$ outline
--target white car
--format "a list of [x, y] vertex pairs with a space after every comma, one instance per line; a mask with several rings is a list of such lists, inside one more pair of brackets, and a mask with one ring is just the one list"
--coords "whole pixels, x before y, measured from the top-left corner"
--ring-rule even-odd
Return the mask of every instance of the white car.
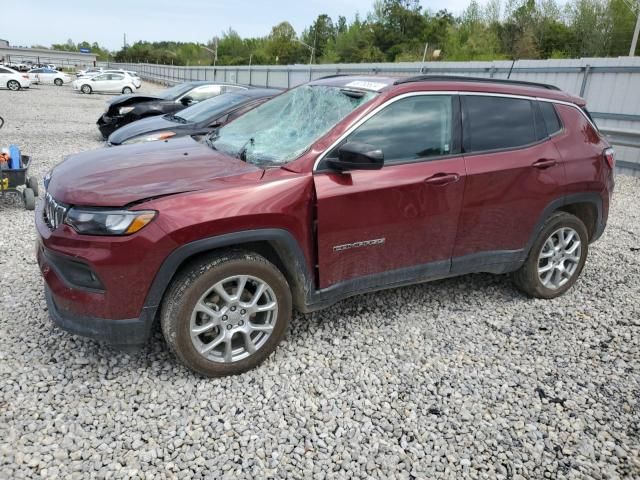
[[36, 68], [29, 71], [28, 75], [32, 83], [43, 84], [54, 84], [57, 86], [61, 86], [65, 83], [71, 83], [71, 77], [64, 73], [48, 68]]
[[91, 77], [85, 77], [74, 80], [73, 85], [74, 89], [86, 94], [90, 94], [94, 92], [109, 93], [115, 93], [130, 94], [134, 92], [136, 88], [130, 76], [122, 72], [115, 73], [104, 73]]
[[30, 81], [29, 76], [25, 73], [21, 73], [8, 67], [0, 66], [0, 88], [7, 88], [10, 90], [16, 91], [22, 88], [29, 88], [31, 82]]
[[138, 76], [136, 72], [121, 70], [123, 69], [119, 69], [117, 70], [105, 70], [104, 73], [121, 73], [129, 76], [131, 79], [136, 88], [140, 88], [141, 86], [141, 80], [139, 76]]

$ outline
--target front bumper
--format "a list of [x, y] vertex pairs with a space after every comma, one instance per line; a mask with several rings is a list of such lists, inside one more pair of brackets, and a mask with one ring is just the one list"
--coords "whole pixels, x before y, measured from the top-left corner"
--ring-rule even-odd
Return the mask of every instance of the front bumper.
[[119, 345], [138, 345], [147, 340], [160, 300], [147, 301], [147, 295], [152, 282], [162, 262], [175, 245], [157, 225], [151, 224], [136, 234], [124, 237], [82, 236], [64, 224], [52, 231], [43, 219], [43, 202], [38, 202], [35, 221], [37, 230], [36, 253], [38, 264], [45, 283], [45, 293], [52, 320], [62, 328], [76, 334]]
[[140, 317], [131, 319], [112, 320], [82, 315], [60, 309], [56, 304], [50, 288], [45, 283], [45, 297], [50, 317], [54, 324], [71, 333], [118, 346], [137, 346], [145, 343], [149, 337], [156, 309], [144, 308]]
[[109, 116], [105, 113], [98, 119], [97, 124], [98, 128], [102, 135], [105, 140], [109, 137], [109, 135], [119, 128], [123, 119], [123, 116]]

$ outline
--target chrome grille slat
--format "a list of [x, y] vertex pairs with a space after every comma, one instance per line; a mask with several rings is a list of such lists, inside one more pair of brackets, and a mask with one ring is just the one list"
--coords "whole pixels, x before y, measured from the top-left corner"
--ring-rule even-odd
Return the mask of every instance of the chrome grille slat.
[[45, 204], [44, 207], [43, 214], [45, 222], [51, 230], [57, 229], [64, 221], [68, 209], [67, 205], [58, 202], [47, 192], [44, 199]]

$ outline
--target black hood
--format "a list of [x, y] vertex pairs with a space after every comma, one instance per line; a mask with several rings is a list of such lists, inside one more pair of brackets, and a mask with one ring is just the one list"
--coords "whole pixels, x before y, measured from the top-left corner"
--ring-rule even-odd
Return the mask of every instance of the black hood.
[[110, 106], [118, 105], [119, 106], [136, 103], [151, 101], [167, 101], [162, 98], [157, 96], [136, 94], [126, 94], [114, 97], [107, 102]]
[[139, 135], [155, 133], [165, 131], [170, 131], [175, 132], [178, 136], [190, 133], [194, 128], [195, 124], [191, 123], [181, 123], [167, 120], [164, 115], [160, 115], [142, 119], [123, 126], [111, 134], [108, 140], [111, 145], [119, 145], [126, 141]]

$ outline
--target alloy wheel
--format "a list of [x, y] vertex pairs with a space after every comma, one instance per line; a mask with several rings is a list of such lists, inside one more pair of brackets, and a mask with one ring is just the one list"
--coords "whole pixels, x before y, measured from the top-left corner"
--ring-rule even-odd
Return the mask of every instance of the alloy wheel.
[[274, 329], [278, 314], [278, 306], [276, 296], [272, 288], [264, 281], [254, 276], [238, 275], [224, 279], [213, 286], [201, 296], [192, 312], [189, 326], [192, 344], [200, 355], [213, 362], [226, 363], [236, 362], [250, 356], [262, 347], [267, 341]]
[[573, 276], [577, 270], [580, 263], [581, 253], [581, 243], [579, 235], [573, 228], [567, 227], [563, 227], [554, 231], [544, 242], [538, 257], [538, 277], [543, 286], [554, 291], [566, 284]]

